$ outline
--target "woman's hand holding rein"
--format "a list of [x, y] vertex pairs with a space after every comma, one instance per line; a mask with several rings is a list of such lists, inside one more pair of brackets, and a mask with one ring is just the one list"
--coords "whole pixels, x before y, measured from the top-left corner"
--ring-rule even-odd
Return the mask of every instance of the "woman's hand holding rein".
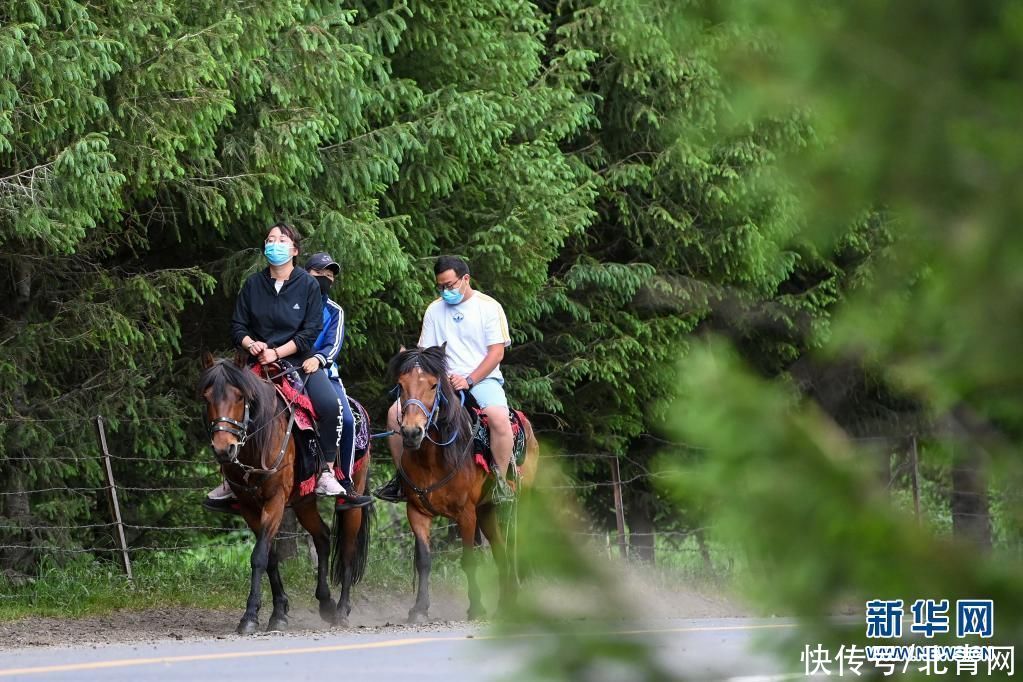
[[258, 356], [267, 349], [267, 343], [260, 341], [254, 341], [247, 337], [242, 346], [253, 356]]

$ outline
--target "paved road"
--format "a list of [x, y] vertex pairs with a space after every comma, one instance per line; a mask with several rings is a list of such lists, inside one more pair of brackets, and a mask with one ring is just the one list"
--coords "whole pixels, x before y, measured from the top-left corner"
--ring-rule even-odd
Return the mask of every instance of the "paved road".
[[[0, 682], [10, 679], [50, 681], [63, 680], [287, 680], [414, 680], [418, 682], [449, 682], [468, 680], [529, 679], [519, 673], [523, 649], [536, 644], [542, 635], [492, 636], [480, 628], [454, 626], [450, 629], [423, 632], [399, 630], [372, 634], [344, 631], [307, 635], [263, 635], [255, 637], [184, 641], [171, 640], [81, 648], [43, 648], [0, 651]], [[602, 631], [624, 639], [641, 637], [656, 642], [656, 653], [671, 669], [690, 677], [748, 682], [801, 678], [798, 650], [782, 663], [756, 651], [755, 638], [784, 636], [791, 624], [780, 620], [720, 619], [665, 619], [638, 626], [607, 624]], [[607, 680], [624, 677], [613, 672], [607, 669]]]

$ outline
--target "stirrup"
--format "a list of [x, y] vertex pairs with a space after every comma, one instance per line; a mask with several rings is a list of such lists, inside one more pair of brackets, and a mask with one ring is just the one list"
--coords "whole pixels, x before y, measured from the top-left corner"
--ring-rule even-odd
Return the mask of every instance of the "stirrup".
[[342, 511], [366, 507], [374, 503], [373, 497], [367, 495], [351, 494], [353, 495], [342, 494], [335, 497], [335, 511]]
[[398, 503], [407, 501], [404, 490], [397, 476], [396, 476], [374, 491], [373, 495], [384, 501], [394, 503]]
[[516, 499], [516, 494], [509, 481], [504, 477], [495, 473], [490, 475], [485, 483], [485, 490], [481, 502], [499, 505], [510, 503]]
[[240, 504], [237, 498], [218, 499], [204, 498], [202, 506], [205, 510], [218, 513], [224, 513], [237, 515], [241, 515]]

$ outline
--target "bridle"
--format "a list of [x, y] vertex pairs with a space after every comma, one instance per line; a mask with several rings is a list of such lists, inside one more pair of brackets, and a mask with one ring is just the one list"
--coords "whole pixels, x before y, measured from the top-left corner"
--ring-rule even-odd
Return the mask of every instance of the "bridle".
[[212, 442], [213, 435], [218, 432], [225, 432], [236, 437], [237, 441], [228, 446], [228, 453], [229, 463], [237, 462], [238, 455], [250, 435], [248, 431], [250, 422], [250, 404], [247, 399], [244, 404], [244, 414], [241, 422], [227, 416], [219, 416], [208, 422], [208, 432]]
[[[432, 443], [440, 447], [450, 446], [460, 434], [456, 428], [448, 440], [442, 443], [437, 441], [430, 437], [429, 432], [432, 426], [440, 430], [436, 420], [439, 407], [444, 399], [443, 394], [439, 387], [435, 391], [435, 398], [432, 408], [428, 409], [425, 403], [417, 399], [412, 398], [407, 400], [402, 405], [401, 392], [401, 386], [397, 385], [397, 402], [399, 410], [398, 426], [400, 431], [403, 427], [403, 423], [408, 407], [417, 407], [427, 418], [427, 423], [424, 429], [424, 437]], [[462, 394], [461, 401], [464, 407], [464, 394]]]
[[[208, 430], [212, 445], [212, 437], [217, 432], [226, 432], [236, 437], [237, 441], [228, 446], [228, 460], [223, 466], [235, 465], [244, 471], [243, 480], [248, 483], [250, 475], [256, 474], [265, 476], [269, 476], [277, 473], [287, 448], [295, 420], [295, 410], [291, 409], [293, 402], [287, 402], [282, 410], [255, 431], [249, 432], [250, 418], [250, 404], [247, 399], [244, 404], [244, 414], [241, 422], [226, 416], [219, 416], [211, 420], [208, 424]], [[249, 437], [274, 423], [279, 416], [286, 411], [290, 412], [288, 423], [279, 448], [273, 464], [269, 469], [265, 469], [261, 466], [255, 467], [238, 460], [238, 456], [245, 445]], [[277, 374], [266, 376], [263, 380], [272, 384], [273, 380], [294, 370], [290, 368]], [[264, 366], [264, 373], [268, 373]]]
[[[441, 515], [429, 501], [429, 495], [450, 483], [461, 469], [462, 464], [472, 445], [471, 439], [459, 454], [455, 465], [439, 480], [424, 488], [417, 485], [409, 476], [402, 465], [408, 451], [403, 448], [396, 467], [397, 474], [409, 486], [419, 499], [424, 509], [435, 516]], [[417, 408], [427, 416], [427, 422], [424, 432], [424, 437], [438, 447], [445, 447], [453, 443], [459, 435], [457, 427], [449, 439], [443, 443], [439, 443], [429, 436], [430, 427], [437, 427], [436, 416], [443, 399], [443, 394], [439, 387], [435, 391], [435, 398], [432, 408], [428, 409], [425, 403], [417, 399], [408, 399], [402, 405], [401, 394], [401, 386], [397, 385], [395, 389], [397, 393], [396, 401], [399, 409], [398, 428], [401, 430], [407, 409], [412, 406]], [[461, 402], [464, 408], [465, 394], [461, 393]]]

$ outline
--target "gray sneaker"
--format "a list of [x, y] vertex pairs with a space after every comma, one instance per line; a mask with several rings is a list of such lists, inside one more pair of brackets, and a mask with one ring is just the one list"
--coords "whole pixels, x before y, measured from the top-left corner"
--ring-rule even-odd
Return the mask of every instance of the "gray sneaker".
[[319, 496], [336, 496], [345, 492], [343, 488], [331, 470], [324, 470], [318, 478], [315, 490], [315, 494]]
[[491, 475], [491, 487], [488, 501], [495, 504], [500, 504], [512, 502], [515, 498], [515, 492], [510, 482], [503, 476]]
[[221, 500], [234, 499], [236, 496], [226, 480], [225, 478], [218, 487], [208, 493], [207, 498], [214, 500]]

